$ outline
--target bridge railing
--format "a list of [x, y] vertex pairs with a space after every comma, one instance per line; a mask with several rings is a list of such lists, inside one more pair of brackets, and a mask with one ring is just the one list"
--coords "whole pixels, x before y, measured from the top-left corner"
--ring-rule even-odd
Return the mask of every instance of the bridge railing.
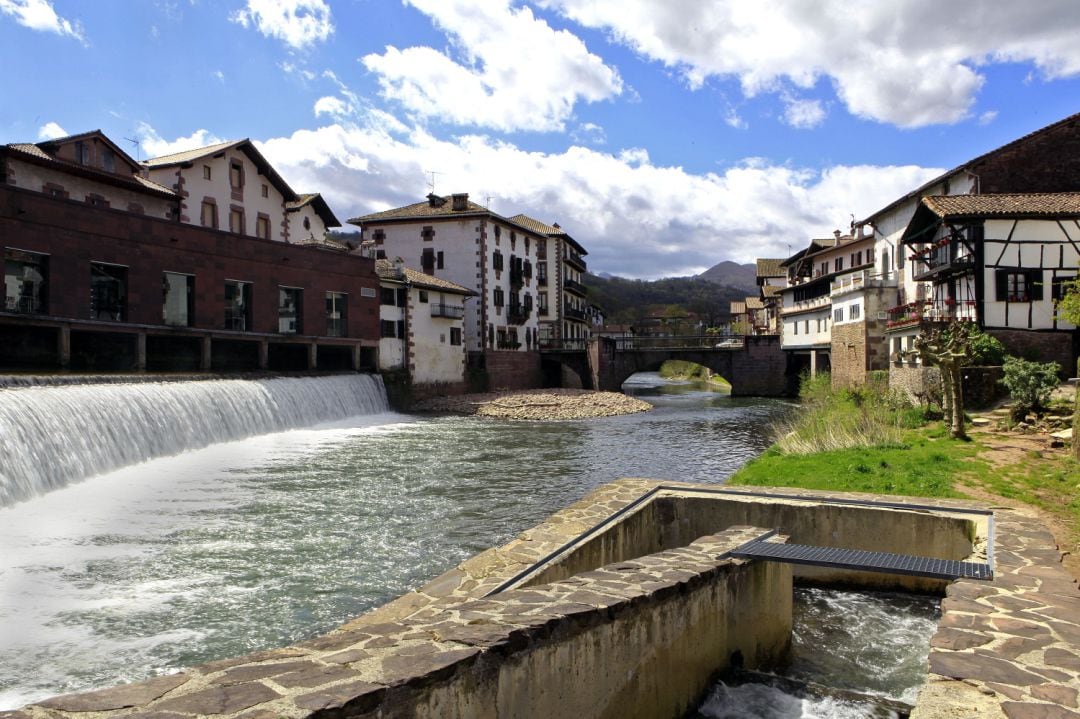
[[541, 351], [585, 351], [589, 340], [584, 338], [566, 339], [545, 339], [541, 338], [539, 342], [539, 347]]
[[741, 335], [703, 335], [701, 336], [649, 336], [619, 337], [611, 338], [617, 351], [632, 350], [694, 349], [726, 349], [731, 350], [742, 349], [745, 345], [745, 337]]

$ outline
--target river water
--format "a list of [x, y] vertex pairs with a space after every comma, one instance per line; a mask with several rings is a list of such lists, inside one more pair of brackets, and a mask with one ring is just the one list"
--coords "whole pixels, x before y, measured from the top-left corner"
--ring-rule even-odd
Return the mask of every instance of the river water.
[[[77, 481], [69, 477], [39, 480], [43, 487], [61, 487], [0, 509], [0, 709], [13, 708], [49, 695], [116, 684], [231, 655], [286, 644], [321, 633], [432, 578], [479, 551], [504, 542], [603, 483], [626, 476], [719, 483], [769, 444], [767, 426], [791, 406], [780, 400], [736, 399], [693, 385], [667, 383], [654, 375], [635, 377], [626, 390], [656, 405], [650, 413], [583, 421], [517, 424], [477, 418], [410, 416], [381, 411], [324, 424], [208, 446]], [[204, 408], [206, 428], [192, 430], [197, 445], [223, 421], [242, 437], [250, 423], [243, 412], [229, 418]], [[159, 406], [149, 406], [155, 440], [169, 448], [176, 420], [158, 416]], [[88, 415], [68, 406], [62, 418], [80, 438], [93, 428]], [[112, 436], [146, 430], [132, 417], [130, 431], [108, 426]], [[310, 408], [288, 395], [297, 416], [310, 416]], [[49, 388], [44, 393], [72, 392], [74, 388]], [[192, 400], [177, 396], [178, 408]], [[159, 392], [182, 390], [158, 385]]]

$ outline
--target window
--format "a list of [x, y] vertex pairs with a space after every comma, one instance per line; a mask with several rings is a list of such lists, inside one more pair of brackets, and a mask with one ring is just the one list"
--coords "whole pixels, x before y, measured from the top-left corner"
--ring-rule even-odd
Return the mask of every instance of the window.
[[260, 213], [257, 217], [256, 224], [256, 236], [263, 239], [270, 240], [270, 221], [268, 216]]
[[310, 231], [311, 226], [310, 219], [310, 218], [305, 216], [303, 219], [303, 228]]
[[419, 303], [428, 303], [429, 301], [428, 292], [425, 290], [419, 290]]
[[90, 151], [89, 146], [84, 142], [78, 140], [75, 144], [75, 161], [81, 165], [90, 165]]
[[407, 307], [408, 301], [408, 289], [403, 287], [396, 290], [396, 303], [397, 307], [402, 308]]
[[217, 220], [217, 210], [215, 202], [203, 200], [201, 207], [201, 224], [202, 226], [216, 229], [218, 225]]
[[302, 334], [302, 288], [279, 287], [279, 324], [278, 331], [282, 334]]
[[453, 346], [460, 346], [462, 343], [462, 329], [458, 327], [451, 327], [450, 330], [450, 344]]
[[381, 249], [380, 249], [376, 251], [376, 259], [386, 259], [386, 251]]
[[1037, 270], [1003, 269], [996, 272], [996, 297], [997, 301], [1018, 302], [1026, 302], [1039, 301], [1043, 299], [1042, 272]]
[[1077, 275], [1067, 275], [1065, 276], [1055, 276], [1052, 280], [1052, 286], [1051, 299], [1056, 302], [1062, 300], [1070, 287], [1070, 283], [1077, 279]]
[[406, 339], [405, 320], [398, 320], [396, 323], [397, 337], [401, 339]]
[[833, 319], [835, 323], [844, 321], [844, 312], [842, 307], [835, 309]]
[[804, 334], [809, 334], [809, 320], [805, 320], [804, 323]]
[[548, 280], [547, 273], [547, 264], [545, 260], [541, 262], [537, 262], [536, 268], [537, 276], [537, 281], [539, 285], [546, 285]]
[[794, 336], [798, 336], [799, 332], [799, 322], [796, 320], [793, 324], [793, 334]]
[[505, 294], [503, 288], [495, 288], [493, 292], [493, 303], [495, 307], [500, 307], [504, 306], [505, 302]]
[[91, 193], [86, 195], [85, 200], [86, 204], [94, 207], [105, 208], [109, 208], [109, 203], [107, 199], [99, 194]]
[[849, 320], [856, 320], [860, 318], [861, 314], [861, 306], [858, 304], [851, 304], [849, 312]]
[[444, 269], [444, 252], [439, 250], [436, 254], [436, 269]]
[[100, 263], [91, 263], [91, 289], [90, 318], [95, 319], [113, 321], [126, 321], [126, 311], [127, 268], [122, 266]]
[[66, 199], [69, 197], [69, 193], [65, 190], [63, 186], [58, 184], [49, 182], [43, 185], [43, 192], [48, 196], [61, 199]]
[[114, 173], [116, 169], [115, 154], [113, 150], [109, 148], [105, 148], [102, 153], [102, 166], [107, 172]]
[[434, 272], [435, 266], [435, 254], [433, 249], [429, 247], [430, 248], [424, 248], [422, 252], [421, 263], [422, 271], [425, 273], [430, 274]]
[[380, 245], [384, 243], [385, 239], [385, 231], [381, 230], [375, 230], [372, 235], [372, 238], [376, 245]]
[[423, 226], [421, 233], [421, 237], [423, 241], [427, 242], [434, 240], [435, 232], [432, 226]]
[[241, 162], [235, 161], [230, 162], [230, 185], [233, 190], [240, 190], [243, 186], [243, 166]]
[[48, 309], [47, 297], [48, 255], [7, 248], [4, 252], [5, 311], [30, 314], [45, 314]]
[[396, 323], [391, 320], [380, 320], [380, 337], [385, 338], [396, 338]]
[[252, 284], [249, 282], [226, 280], [224, 288], [225, 306], [225, 330], [246, 331], [252, 329]]
[[211, 167], [208, 165], [203, 165], [203, 180], [211, 180], [212, 178]]
[[338, 292], [326, 292], [326, 310], [327, 324], [326, 337], [347, 337], [347, 294]]
[[394, 288], [386, 287], [380, 287], [380, 304], [387, 306], [396, 306], [396, 294]]
[[503, 270], [503, 257], [500, 251], [495, 251], [492, 257], [492, 266], [494, 270], [499, 271]]
[[245, 228], [244, 217], [244, 213], [242, 209], [232, 208], [229, 215], [229, 228], [230, 232], [238, 234], [244, 234]]
[[844, 266], [844, 261], [842, 257], [838, 257], [834, 259], [834, 272], [838, 272], [843, 270]]
[[538, 316], [548, 316], [548, 292], [538, 292]]
[[264, 183], [261, 186], [261, 197], [265, 198], [269, 198], [269, 190], [268, 185]]
[[165, 272], [163, 276], [163, 324], [174, 326], [190, 326], [193, 320], [194, 282], [194, 276], [170, 272]]
[[820, 267], [819, 274], [822, 275], [828, 274], [828, 268], [829, 266], [827, 261], [821, 263]]

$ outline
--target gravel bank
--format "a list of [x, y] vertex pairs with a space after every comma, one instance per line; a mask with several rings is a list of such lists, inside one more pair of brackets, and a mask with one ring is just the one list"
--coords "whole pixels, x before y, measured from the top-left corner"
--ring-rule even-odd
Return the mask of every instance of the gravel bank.
[[615, 392], [599, 392], [569, 389], [541, 389], [507, 392], [473, 394], [433, 398], [419, 402], [412, 409], [416, 411], [449, 412], [471, 415], [521, 420], [556, 420], [579, 419], [636, 413], [651, 410], [652, 404]]

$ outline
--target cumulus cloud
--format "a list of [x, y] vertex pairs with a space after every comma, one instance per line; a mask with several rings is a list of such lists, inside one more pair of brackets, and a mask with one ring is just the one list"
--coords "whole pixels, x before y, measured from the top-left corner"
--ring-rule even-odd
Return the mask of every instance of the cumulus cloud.
[[400, 103], [412, 116], [437, 119], [451, 124], [487, 127], [503, 131], [562, 131], [577, 102], [595, 102], [618, 96], [624, 88], [618, 72], [589, 50], [581, 39], [566, 30], [555, 30], [527, 6], [511, 7], [508, 0], [406, 0], [449, 36], [452, 49], [444, 51], [422, 46], [401, 49], [389, 45], [382, 54], [370, 54], [361, 59], [366, 68], [377, 76], [383, 96]]
[[1044, 79], [1080, 75], [1080, 45], [1075, 40], [1075, 29], [1080, 21], [1080, 5], [1072, 0], [1047, 0], [1037, 3], [942, 3], [937, 0], [899, 0], [887, 3], [832, 0], [810, 3], [763, 0], [757, 2], [680, 0], [658, 3], [648, 0], [624, 0], [619, 3], [601, 3], [590, 0], [536, 0], [539, 6], [555, 9], [585, 27], [605, 29], [615, 41], [627, 45], [645, 57], [676, 69], [692, 89], [699, 87], [710, 77], [737, 77], [745, 96], [813, 87], [820, 78], [829, 78], [841, 102], [855, 115], [907, 128], [967, 119], [984, 80], [978, 69], [990, 63], [1020, 62], [1033, 64]]
[[409, 126], [383, 113], [370, 113], [359, 124], [336, 123], [261, 142], [259, 148], [297, 190], [321, 192], [338, 214], [349, 217], [417, 202], [426, 194], [427, 170], [438, 168], [440, 193], [467, 192], [475, 199], [491, 195], [499, 197], [498, 212], [509, 215], [521, 212], [548, 222], [558, 222], [588, 249], [591, 269], [625, 276], [649, 278], [697, 273], [726, 258], [746, 263], [760, 256], [785, 256], [790, 247], [802, 247], [809, 237], [828, 235], [835, 227], [846, 229], [852, 214], [861, 219], [941, 172], [937, 169], [908, 166], [840, 166], [821, 171], [778, 165], [762, 159], [749, 160], [718, 173], [694, 174], [681, 168], [654, 165], [643, 149], [627, 149], [612, 153], [575, 145], [557, 153], [534, 152], [478, 134], [440, 140], [420, 126]]
[[800, 129], [808, 129], [816, 127], [824, 121], [826, 113], [820, 100], [797, 99], [789, 96], [785, 96], [784, 122], [793, 127]]
[[79, 22], [72, 22], [63, 18], [58, 15], [49, 0], [0, 0], [0, 13], [14, 18], [17, 23], [33, 30], [53, 33], [73, 38], [86, 44], [83, 28]]
[[38, 139], [42, 141], [54, 139], [67, 136], [70, 134], [56, 122], [49, 122], [38, 129]]
[[144, 122], [137, 127], [136, 135], [139, 139], [143, 154], [147, 158], [153, 158], [224, 142], [224, 140], [204, 129], [200, 129], [185, 137], [179, 137], [171, 141], [162, 138], [152, 126]]
[[229, 18], [245, 28], [252, 27], [265, 36], [279, 40], [295, 50], [301, 50], [310, 45], [327, 40], [334, 30], [330, 9], [324, 0], [247, 0], [246, 7], [233, 13]]
[[604, 128], [594, 123], [586, 122], [578, 125], [571, 133], [571, 138], [574, 142], [591, 144], [596, 145], [602, 145], [606, 144], [607, 138]]

